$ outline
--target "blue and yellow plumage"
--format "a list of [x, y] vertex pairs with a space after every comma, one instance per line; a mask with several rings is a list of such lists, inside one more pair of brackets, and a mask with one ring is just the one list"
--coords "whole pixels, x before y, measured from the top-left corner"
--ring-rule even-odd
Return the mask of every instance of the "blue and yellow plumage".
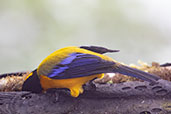
[[93, 79], [102, 77], [104, 73], [113, 73], [117, 72], [125, 75], [132, 76], [138, 78], [154, 83], [160, 78], [156, 76], [136, 69], [128, 67], [119, 63], [111, 58], [101, 54], [108, 52], [115, 52], [118, 50], [110, 50], [102, 47], [90, 46], [91, 47], [86, 46], [82, 46], [80, 47], [68, 47], [60, 49], [51, 54], [41, 62], [37, 69], [30, 74], [26, 79], [23, 85], [23, 86], [22, 90], [36, 92], [46, 91], [47, 89], [54, 88], [66, 88], [70, 89], [71, 96], [76, 97], [81, 93], [83, 93], [82, 85]]

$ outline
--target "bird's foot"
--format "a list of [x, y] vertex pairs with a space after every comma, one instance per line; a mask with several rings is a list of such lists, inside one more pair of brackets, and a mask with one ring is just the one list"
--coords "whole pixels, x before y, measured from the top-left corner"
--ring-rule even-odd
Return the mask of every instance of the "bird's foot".
[[48, 89], [47, 92], [48, 94], [49, 92], [49, 94], [53, 99], [54, 97], [53, 102], [54, 103], [55, 103], [60, 101], [60, 95], [63, 94], [67, 95], [68, 96], [69, 95], [70, 96], [69, 90], [68, 92], [66, 89], [60, 88], [50, 88], [52, 89]]
[[85, 90], [89, 90], [94, 91], [96, 90], [96, 86], [93, 81], [91, 81], [89, 82], [84, 85], [83, 86], [84, 91]]

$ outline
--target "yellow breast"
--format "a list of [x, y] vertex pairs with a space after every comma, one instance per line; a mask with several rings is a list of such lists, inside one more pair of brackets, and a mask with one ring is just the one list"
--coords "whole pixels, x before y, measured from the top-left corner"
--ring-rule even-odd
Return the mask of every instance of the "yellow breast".
[[45, 91], [50, 88], [66, 88], [70, 89], [71, 96], [76, 97], [81, 93], [83, 92], [82, 85], [83, 85], [89, 81], [94, 79], [95, 78], [102, 78], [103, 76], [103, 74], [97, 74], [99, 75], [94, 75], [81, 77], [77, 78], [65, 79], [53, 79], [49, 78], [46, 76], [40, 76], [40, 82], [42, 86], [42, 87], [44, 90]]

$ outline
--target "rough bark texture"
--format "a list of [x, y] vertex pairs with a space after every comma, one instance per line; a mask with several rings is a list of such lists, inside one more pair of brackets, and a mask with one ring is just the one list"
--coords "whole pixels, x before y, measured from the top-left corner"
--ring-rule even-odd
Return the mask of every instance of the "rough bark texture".
[[27, 92], [0, 92], [0, 114], [171, 114], [171, 82], [164, 80], [159, 80], [159, 84], [151, 85], [147, 82], [137, 82], [139, 81], [132, 82], [128, 82], [117, 84], [96, 84], [96, 90], [94, 90], [90, 87], [86, 85], [84, 93], [77, 98], [73, 98], [69, 96], [67, 92], [62, 90], [58, 91], [58, 90], [54, 93], [35, 94]]

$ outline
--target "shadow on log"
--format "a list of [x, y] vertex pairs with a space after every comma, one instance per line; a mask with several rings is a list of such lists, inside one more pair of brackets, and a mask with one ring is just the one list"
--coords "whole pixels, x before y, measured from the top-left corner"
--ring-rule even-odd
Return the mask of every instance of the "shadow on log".
[[[96, 90], [93, 90], [86, 85], [84, 93], [77, 98], [73, 98], [68, 95], [66, 91], [58, 91], [58, 90], [54, 93], [35, 94], [27, 92], [0, 92], [0, 114], [171, 114], [171, 82], [164, 80], [159, 80], [159, 84], [151, 85], [147, 82], [137, 82], [139, 81], [132, 82], [128, 82], [117, 84], [96, 84]], [[56, 102], [56, 96], [58, 96], [58, 100]]]

